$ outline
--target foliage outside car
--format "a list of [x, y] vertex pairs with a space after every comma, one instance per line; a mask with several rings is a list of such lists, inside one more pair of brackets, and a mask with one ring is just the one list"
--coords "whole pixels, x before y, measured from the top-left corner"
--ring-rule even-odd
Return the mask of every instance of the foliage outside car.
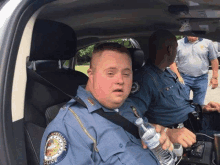
[[[77, 56], [77, 65], [89, 65], [90, 57], [91, 59], [92, 52], [94, 48], [94, 45], [91, 45], [78, 51]], [[114, 42], [118, 42], [118, 43], [123, 45], [128, 48], [131, 48], [132, 46], [131, 41], [130, 43], [130, 39], [117, 39], [113, 40], [110, 40], [111, 43], [111, 41]], [[183, 36], [176, 36], [177, 40], [183, 38]]]
[[[77, 52], [77, 61], [76, 65], [75, 70], [82, 72], [87, 75], [87, 71], [89, 67], [91, 56], [95, 45], [91, 45], [87, 47], [82, 49]], [[132, 45], [130, 41], [130, 39], [116, 39], [114, 40], [110, 40], [111, 43], [111, 41], [114, 42], [118, 42], [118, 43], [123, 45], [128, 48], [132, 47]]]
[[[77, 65], [89, 65], [89, 63], [94, 47], [94, 45], [91, 45], [78, 51], [77, 56]], [[130, 41], [130, 39], [116, 39], [114, 40], [110, 40], [110, 42], [118, 42], [118, 43], [123, 45], [128, 48], [132, 47], [132, 45]]]
[[[89, 64], [89, 62], [94, 48], [94, 45], [91, 45], [87, 47], [82, 49], [77, 52], [77, 64], [75, 69], [84, 73], [87, 75], [87, 71], [89, 67], [90, 62]], [[132, 46], [131, 41], [130, 43], [130, 39], [117, 39], [113, 40], [110, 41], [114, 42], [118, 42], [118, 43], [123, 45], [128, 48], [131, 48]], [[177, 40], [183, 38], [183, 36], [176, 36]]]

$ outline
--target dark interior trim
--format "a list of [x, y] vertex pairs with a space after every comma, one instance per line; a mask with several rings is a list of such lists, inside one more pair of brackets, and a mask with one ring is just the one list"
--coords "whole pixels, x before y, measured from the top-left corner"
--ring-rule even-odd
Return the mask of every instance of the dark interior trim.
[[[24, 143], [24, 139], [22, 139], [23, 135], [21, 136], [19, 135], [17, 130], [22, 130], [23, 125], [22, 123], [17, 125], [12, 123], [11, 110], [11, 96], [13, 80], [15, 65], [19, 46], [23, 32], [27, 22], [34, 13], [36, 11], [45, 4], [50, 2], [54, 0], [39, 1], [35, 0], [23, 0], [18, 7], [14, 12], [9, 21], [7, 30], [3, 33], [5, 34], [3, 39], [4, 41], [1, 48], [1, 54], [2, 58], [0, 58], [1, 67], [0, 72], [1, 77], [0, 78], [0, 94], [1, 92], [0, 99], [0, 140], [1, 138], [0, 145], [0, 159], [1, 165], [16, 165], [20, 164], [24, 165], [28, 163], [26, 163], [26, 156], [24, 152], [23, 152], [25, 148]], [[24, 132], [19, 132], [21, 135]]]

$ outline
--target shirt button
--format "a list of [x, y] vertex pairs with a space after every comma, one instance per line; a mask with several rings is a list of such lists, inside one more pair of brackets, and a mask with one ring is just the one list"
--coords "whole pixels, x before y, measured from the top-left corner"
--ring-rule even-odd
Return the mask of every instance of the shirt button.
[[123, 144], [120, 143], [119, 146], [121, 149], [123, 146]]

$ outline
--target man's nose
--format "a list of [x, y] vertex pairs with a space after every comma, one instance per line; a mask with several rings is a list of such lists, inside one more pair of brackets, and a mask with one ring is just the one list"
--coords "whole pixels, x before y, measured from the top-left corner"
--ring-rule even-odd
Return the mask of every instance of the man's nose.
[[118, 74], [117, 81], [118, 84], [124, 84], [123, 74], [122, 76], [122, 74]]

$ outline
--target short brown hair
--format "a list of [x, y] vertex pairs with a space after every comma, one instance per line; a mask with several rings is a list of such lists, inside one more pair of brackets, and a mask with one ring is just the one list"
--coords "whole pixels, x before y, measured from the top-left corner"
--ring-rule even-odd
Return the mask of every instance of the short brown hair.
[[118, 43], [114, 42], [102, 42], [104, 43], [99, 43], [94, 46], [93, 54], [96, 53], [100, 51], [109, 50], [117, 51], [122, 53], [126, 53], [126, 54], [130, 55], [130, 54], [126, 47]]
[[110, 50], [115, 51], [122, 53], [126, 53], [130, 58], [131, 60], [131, 56], [130, 53], [126, 47], [118, 43], [114, 42], [101, 42], [103, 43], [99, 43], [94, 46], [94, 50], [93, 51], [90, 63], [90, 68], [92, 68], [93, 58], [95, 53], [96, 54], [102, 52], [106, 50]]

